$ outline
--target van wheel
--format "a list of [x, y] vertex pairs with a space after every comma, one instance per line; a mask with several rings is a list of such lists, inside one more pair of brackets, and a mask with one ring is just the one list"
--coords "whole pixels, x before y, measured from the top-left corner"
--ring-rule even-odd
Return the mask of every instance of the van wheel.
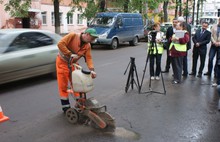
[[118, 47], [118, 41], [115, 37], [112, 41], [111, 46], [110, 44], [111, 49], [117, 49]]
[[136, 46], [138, 43], [138, 37], [137, 36], [135, 37], [134, 38], [132, 41], [129, 41], [129, 45], [134, 46]]

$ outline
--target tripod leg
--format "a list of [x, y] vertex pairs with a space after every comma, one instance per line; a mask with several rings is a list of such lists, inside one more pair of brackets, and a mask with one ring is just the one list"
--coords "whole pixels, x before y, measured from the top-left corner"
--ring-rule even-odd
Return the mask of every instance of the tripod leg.
[[134, 85], [134, 67], [132, 67], [131, 71], [132, 69], [131, 76], [131, 85], [132, 91], [134, 87], [133, 83]]
[[164, 93], [166, 96], [166, 91], [164, 81], [163, 77], [163, 73], [161, 73], [162, 84], [163, 84]]
[[130, 86], [130, 74], [129, 74], [126, 85], [125, 90], [126, 94]]
[[139, 94], [140, 93], [140, 89], [141, 85], [140, 87], [138, 76], [136, 66], [134, 66], [134, 70], [137, 78], [137, 83], [139, 84], [136, 84], [136, 85], [138, 89]]
[[[132, 80], [131, 79], [131, 72], [132, 72], [131, 68], [130, 68], [128, 76], [126, 85], [125, 90], [126, 94], [130, 86]], [[132, 66], [132, 65], [133, 64], [129, 65]]]

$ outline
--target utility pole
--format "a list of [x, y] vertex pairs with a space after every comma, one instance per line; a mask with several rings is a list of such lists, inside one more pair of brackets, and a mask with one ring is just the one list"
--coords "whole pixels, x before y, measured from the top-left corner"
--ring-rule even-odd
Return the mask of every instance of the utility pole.
[[204, 16], [203, 15], [203, 0], [201, 0], [201, 8], [200, 17]]
[[188, 23], [188, 16], [189, 12], [188, 7], [188, 0], [186, 2], [186, 23]]
[[195, 10], [195, 1], [197, 0], [193, 0], [193, 8], [192, 21], [192, 25], [194, 25], [194, 20], [195, 16], [194, 18]]
[[144, 21], [144, 24], [147, 25], [148, 25], [148, 14], [147, 16], [148, 12], [148, 0], [146, 0], [145, 3], [145, 7], [143, 8], [144, 12], [142, 13], [145, 15], [144, 19], [145, 17]]
[[196, 23], [198, 26], [199, 22], [199, 10], [200, 4], [200, 0], [197, 0], [197, 12]]

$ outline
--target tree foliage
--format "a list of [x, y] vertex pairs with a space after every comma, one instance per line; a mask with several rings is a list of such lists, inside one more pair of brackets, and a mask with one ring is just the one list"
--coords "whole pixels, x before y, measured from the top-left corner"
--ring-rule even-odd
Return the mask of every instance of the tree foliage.
[[152, 10], [156, 9], [157, 7], [158, 9], [159, 4], [165, 1], [166, 0], [156, 0], [158, 1], [152, 0], [147, 0], [148, 4], [148, 8]]
[[[96, 4], [94, 0], [72, 0], [72, 7], [71, 12], [74, 12], [76, 9], [82, 12], [82, 14], [83, 12], [82, 17], [88, 18], [86, 19], [91, 19], [99, 10], [99, 4], [101, 3]], [[82, 5], [82, 3], [86, 3], [87, 5], [88, 6], [84, 9]], [[101, 2], [100, 0], [99, 2]], [[100, 10], [101, 12], [101, 9]]]
[[[152, 0], [118, 0], [114, 2], [111, 2], [111, 5], [116, 9], [118, 9], [115, 11], [126, 12], [139, 12], [143, 14], [143, 17], [146, 12], [144, 12], [144, 10], [146, 11], [146, 2], [147, 4], [149, 9], [153, 10], [158, 8], [159, 4], [166, 0], [156, 0], [158, 1]], [[95, 13], [100, 12], [107, 11], [107, 9], [102, 10], [100, 7], [101, 7], [102, 3], [100, 3], [104, 0], [72, 0], [73, 8], [72, 6], [72, 11], [76, 10], [77, 9], [83, 13], [83, 16], [89, 19], [95, 16]], [[83, 11], [82, 3], [86, 3], [87, 5], [87, 6]]]
[[5, 4], [5, 11], [9, 12], [9, 14], [13, 17], [27, 17], [28, 15], [28, 9], [29, 9], [31, 4], [31, 0], [9, 0], [8, 3]]

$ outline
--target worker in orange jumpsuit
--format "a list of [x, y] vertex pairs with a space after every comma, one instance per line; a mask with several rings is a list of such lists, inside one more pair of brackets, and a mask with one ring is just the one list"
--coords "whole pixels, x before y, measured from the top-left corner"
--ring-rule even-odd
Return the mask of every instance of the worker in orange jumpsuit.
[[[59, 51], [58, 55], [56, 59], [57, 79], [58, 83], [58, 88], [60, 96], [62, 107], [62, 111], [63, 109], [64, 113], [71, 107], [69, 102], [69, 98], [67, 90], [70, 79], [70, 77], [68, 65], [69, 58], [72, 56], [75, 63], [82, 57], [84, 57], [88, 68], [92, 73], [92, 78], [96, 78], [96, 74], [94, 71], [94, 67], [92, 58], [91, 53], [91, 47], [90, 43], [95, 40], [98, 36], [95, 29], [91, 28], [87, 28], [84, 33], [78, 34], [74, 33], [70, 33], [62, 38], [59, 42], [58, 45]], [[74, 92], [74, 96], [79, 96], [79, 93]]]

